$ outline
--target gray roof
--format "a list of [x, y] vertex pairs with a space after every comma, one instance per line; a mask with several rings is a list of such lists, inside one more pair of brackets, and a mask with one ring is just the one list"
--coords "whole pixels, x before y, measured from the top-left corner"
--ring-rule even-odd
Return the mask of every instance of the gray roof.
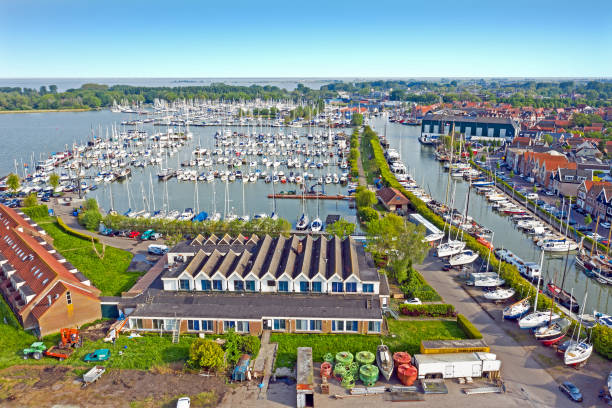
[[448, 115], [440, 114], [427, 114], [423, 119], [423, 121], [428, 120], [435, 121], [462, 122], [479, 123], [483, 123], [502, 124], [515, 125], [515, 122], [510, 118], [491, 117], [475, 116]]
[[[185, 272], [194, 277], [201, 272], [210, 277], [219, 272], [225, 277], [235, 274], [242, 277], [252, 274], [260, 279], [268, 274], [278, 279], [284, 274], [295, 279], [301, 274], [311, 279], [318, 274], [329, 280], [334, 275], [344, 280], [351, 276], [355, 276], [363, 281], [378, 281], [379, 277], [370, 255], [350, 237], [343, 240], [336, 236], [329, 238], [321, 236], [315, 239], [310, 234], [303, 238], [296, 235], [287, 238], [282, 236], [275, 238], [267, 235], [260, 239], [253, 236], [247, 242], [244, 237], [219, 239], [215, 236], [212, 241], [199, 239], [173, 248], [169, 253], [186, 253], [188, 249], [194, 256], [183, 263], [174, 263], [162, 276], [166, 278], [175, 278]], [[243, 240], [242, 244], [236, 241], [239, 239]]]
[[[139, 317], [162, 318], [167, 317], [217, 319], [260, 319], [264, 317], [311, 318], [332, 319], [336, 318], [359, 319], [381, 319], [380, 302], [378, 296], [352, 295], [307, 295], [293, 294], [289, 295], [273, 294], [210, 294], [195, 292], [176, 292], [170, 293], [159, 291], [153, 295], [151, 303], [145, 303], [145, 296], [140, 296], [137, 308], [129, 317]], [[133, 299], [124, 299], [129, 303], [134, 303]]]

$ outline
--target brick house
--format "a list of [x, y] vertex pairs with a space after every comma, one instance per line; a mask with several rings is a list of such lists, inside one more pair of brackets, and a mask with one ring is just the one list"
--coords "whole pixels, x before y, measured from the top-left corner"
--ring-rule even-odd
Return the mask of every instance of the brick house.
[[546, 153], [524, 152], [520, 170], [524, 174], [530, 177], [533, 177], [536, 182], [547, 188], [549, 188], [551, 184], [551, 176], [553, 172], [560, 168], [576, 169], [576, 163], [570, 163], [567, 157], [559, 153]]
[[52, 241], [45, 233], [24, 214], [0, 204], [0, 292], [24, 329], [33, 331], [40, 337], [59, 331], [62, 327], [76, 327], [101, 318], [100, 291], [91, 285], [90, 281], [56, 251], [47, 241]]
[[409, 204], [409, 200], [398, 190], [394, 188], [390, 187], [385, 187], [377, 190], [376, 195], [379, 201], [388, 211], [407, 211]]
[[562, 195], [566, 197], [576, 197], [579, 187], [583, 182], [591, 179], [592, 173], [586, 170], [563, 168], [558, 168], [550, 174], [551, 180], [550, 189], [557, 195]]

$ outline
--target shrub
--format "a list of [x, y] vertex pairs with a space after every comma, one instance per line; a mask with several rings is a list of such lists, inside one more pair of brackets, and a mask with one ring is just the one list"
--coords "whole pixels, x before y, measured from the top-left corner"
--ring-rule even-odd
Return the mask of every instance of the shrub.
[[591, 334], [593, 341], [594, 349], [600, 354], [608, 359], [612, 359], [612, 328], [608, 327], [599, 324], [593, 328]]
[[240, 340], [241, 346], [242, 351], [250, 355], [252, 359], [255, 359], [257, 356], [261, 346], [261, 342], [259, 337], [250, 335], [243, 335]]
[[454, 306], [449, 304], [439, 304], [417, 305], [402, 304], [400, 307], [400, 312], [405, 315], [410, 316], [416, 316], [439, 317], [451, 317], [455, 316]]
[[88, 210], [79, 215], [79, 222], [88, 230], [93, 231], [97, 231], [102, 220], [102, 215], [96, 210]]
[[375, 209], [368, 207], [366, 207], [359, 210], [358, 211], [358, 215], [361, 221], [365, 223], [378, 219], [378, 213]]
[[470, 339], [482, 339], [483, 337], [479, 330], [462, 314], [457, 314], [457, 323], [460, 327]]
[[84, 239], [88, 241], [92, 240], [97, 243], [100, 240], [96, 237], [92, 237], [88, 235], [75, 230], [71, 228], [65, 224], [61, 217], [57, 217], [56, 219], [59, 227], [65, 232], [76, 237]]
[[32, 193], [31, 192], [23, 201], [23, 206], [26, 207], [32, 207], [37, 205], [37, 198], [36, 194]]
[[377, 199], [375, 193], [371, 191], [366, 188], [363, 189], [359, 188], [355, 195], [356, 204], [358, 208], [366, 207], [370, 207], [377, 203]]
[[189, 356], [188, 365], [195, 368], [204, 368], [216, 371], [224, 369], [224, 352], [220, 345], [211, 340], [198, 338], [191, 345], [189, 351]]
[[46, 205], [38, 205], [29, 207], [21, 209], [23, 212], [32, 219], [35, 220], [44, 218], [48, 216], [48, 209]]
[[402, 291], [407, 297], [414, 298], [418, 298], [423, 301], [439, 301], [442, 299], [438, 293], [431, 287], [418, 271], [411, 267], [410, 266], [406, 277], [400, 287]]

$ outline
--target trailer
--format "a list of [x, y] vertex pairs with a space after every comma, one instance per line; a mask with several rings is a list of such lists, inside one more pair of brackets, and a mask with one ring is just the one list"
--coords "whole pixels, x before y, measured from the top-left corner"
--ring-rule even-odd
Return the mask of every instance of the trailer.
[[501, 361], [497, 360], [495, 354], [482, 352], [475, 352], [471, 353], [457, 353], [435, 354], [415, 354], [413, 357], [414, 365], [418, 370], [418, 379], [433, 378], [465, 378], [470, 377], [474, 378], [479, 377], [486, 376], [492, 379], [498, 377], [501, 367]]
[[70, 356], [74, 351], [74, 349], [69, 347], [67, 348], [63, 348], [59, 346], [53, 346], [44, 352], [45, 356], [58, 358], [61, 361], [66, 359], [70, 357]]
[[103, 375], [105, 371], [105, 367], [103, 366], [95, 366], [84, 374], [83, 377], [83, 387], [85, 387], [90, 384], [95, 382], [96, 381]]

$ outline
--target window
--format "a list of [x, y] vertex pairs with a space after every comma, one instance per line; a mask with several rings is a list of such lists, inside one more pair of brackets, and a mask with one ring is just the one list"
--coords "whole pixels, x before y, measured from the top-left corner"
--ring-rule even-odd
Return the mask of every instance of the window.
[[322, 286], [321, 282], [312, 282], [312, 292], [322, 293]]
[[211, 282], [210, 280], [202, 279], [201, 282], [201, 289], [204, 291], [210, 291], [211, 289]]
[[340, 332], [344, 331], [344, 321], [340, 320], [336, 321], [335, 319], [333, 322], [332, 320], [332, 331], [336, 331]]
[[309, 325], [310, 331], [321, 331], [322, 325], [322, 321], [320, 320], [310, 320]]
[[346, 283], [346, 292], [357, 292], [357, 283], [353, 282], [348, 282], [350, 283]]
[[244, 282], [242, 281], [234, 281], [234, 290], [237, 291], [244, 291]]
[[243, 333], [249, 332], [249, 322], [247, 321], [237, 321], [236, 324], [236, 332]]
[[131, 318], [130, 321], [130, 328], [135, 329], [143, 329], [143, 320], [141, 319]]
[[247, 280], [246, 283], [246, 290], [249, 291], [256, 291], [255, 280]]
[[224, 321], [223, 324], [224, 331], [228, 331], [231, 329], [235, 329], [236, 325], [236, 322], [234, 321]]
[[66, 300], [68, 305], [72, 304], [71, 295], [70, 291], [67, 291], [66, 294]]
[[200, 329], [200, 321], [198, 320], [188, 320], [188, 330], [193, 331], [199, 331]]
[[177, 326], [177, 320], [175, 319], [164, 319], [164, 329], [170, 331], [176, 330]]
[[296, 331], [306, 331], [309, 329], [308, 320], [303, 320], [299, 319], [295, 321], [296, 325]]
[[374, 291], [374, 285], [372, 284], [363, 284], [362, 287], [364, 293], [373, 293]]
[[267, 284], [269, 287], [273, 287], [276, 286], [276, 281], [272, 280], [267, 280]]
[[163, 319], [152, 319], [152, 328], [155, 329], [162, 329], [164, 328], [164, 324]]
[[358, 330], [358, 321], [346, 321], [346, 331], [353, 332], [357, 332]]
[[220, 280], [213, 280], [213, 290], [221, 291], [223, 290], [222, 281]]
[[380, 333], [381, 329], [381, 323], [379, 322], [372, 321], [368, 322], [368, 332], [371, 332]]
[[339, 282], [333, 282], [332, 285], [332, 292], [337, 292], [335, 293], [343, 292], [343, 283]]
[[300, 292], [308, 292], [309, 290], [309, 282], [305, 282], [303, 281], [301, 282], [300, 283]]
[[286, 321], [283, 319], [274, 319], [273, 322], [273, 329], [276, 330], [285, 330], [286, 328]]
[[211, 320], [202, 320], [201, 323], [201, 330], [204, 331], [213, 331], [213, 321]]
[[288, 292], [288, 281], [279, 281], [278, 284], [278, 291], [281, 292]]
[[190, 283], [188, 279], [180, 279], [179, 282], [179, 289], [182, 290], [189, 290], [190, 288]]

